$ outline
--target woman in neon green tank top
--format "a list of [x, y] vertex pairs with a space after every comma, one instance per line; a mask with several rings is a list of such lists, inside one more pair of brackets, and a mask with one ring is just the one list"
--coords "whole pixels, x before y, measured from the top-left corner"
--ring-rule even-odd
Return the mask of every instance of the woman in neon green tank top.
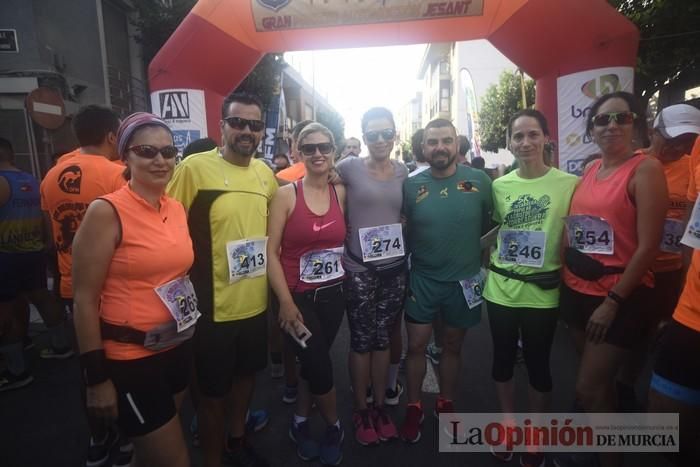
[[[528, 371], [530, 410], [537, 413], [547, 412], [552, 386], [549, 360], [551, 347], [558, 318], [560, 249], [564, 221], [577, 181], [576, 177], [546, 165], [544, 152], [549, 136], [547, 121], [539, 111], [526, 109], [514, 114], [509, 121], [509, 146], [520, 167], [493, 182], [494, 220], [500, 224], [496, 249], [491, 256], [491, 265], [484, 292], [486, 300], [494, 349], [492, 376], [496, 384], [502, 411], [507, 416], [515, 412], [515, 400], [513, 374], [519, 336], [522, 340], [525, 362]], [[544, 464], [544, 453], [534, 451], [521, 454], [522, 466], [539, 466]], [[496, 450], [493, 455], [504, 461], [510, 460], [512, 452]]]

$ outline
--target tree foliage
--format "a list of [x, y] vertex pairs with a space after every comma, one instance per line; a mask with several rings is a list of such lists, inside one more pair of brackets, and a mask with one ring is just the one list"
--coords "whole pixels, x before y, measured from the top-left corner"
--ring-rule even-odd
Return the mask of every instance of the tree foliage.
[[136, 19], [133, 23], [137, 30], [136, 41], [142, 45], [144, 63], [148, 65], [195, 4], [197, 0], [172, 0], [168, 2], [161, 0], [139, 0], [132, 3], [137, 13]]
[[[486, 151], [496, 152], [501, 148], [506, 148], [506, 129], [509, 118], [517, 111], [523, 108], [522, 98], [521, 75], [518, 71], [504, 71], [499, 78], [499, 82], [488, 87], [482, 99], [479, 114], [479, 124], [482, 148]], [[525, 90], [527, 106], [531, 107], [535, 100], [535, 84], [533, 80], [525, 79]]]
[[611, 4], [635, 24], [639, 28], [641, 36], [635, 78], [635, 93], [647, 103], [655, 92], [673, 89], [675, 87], [685, 88], [700, 84], [700, 16], [700, 2], [685, 0], [607, 0]]

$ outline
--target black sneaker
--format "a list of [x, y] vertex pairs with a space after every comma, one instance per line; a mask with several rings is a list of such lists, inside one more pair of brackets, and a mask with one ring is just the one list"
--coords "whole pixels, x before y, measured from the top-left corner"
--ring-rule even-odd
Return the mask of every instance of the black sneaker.
[[116, 429], [111, 428], [104, 439], [97, 443], [91, 436], [88, 452], [88, 456], [86, 462], [86, 467], [100, 467], [104, 465], [110, 457], [110, 453], [115, 446], [119, 441], [120, 437]]
[[224, 450], [223, 462], [228, 465], [231, 465], [235, 467], [269, 467], [269, 463], [263, 458], [259, 456], [247, 440], [244, 440], [242, 444], [237, 448], [233, 450], [229, 449]]
[[118, 446], [112, 454], [113, 461], [112, 462], [112, 467], [130, 467], [133, 455], [133, 444], [126, 439], [122, 438], [122, 439]]
[[12, 374], [10, 371], [6, 370], [0, 375], [0, 392], [20, 388], [28, 385], [34, 381], [34, 379], [32, 375], [26, 371], [17, 375]]

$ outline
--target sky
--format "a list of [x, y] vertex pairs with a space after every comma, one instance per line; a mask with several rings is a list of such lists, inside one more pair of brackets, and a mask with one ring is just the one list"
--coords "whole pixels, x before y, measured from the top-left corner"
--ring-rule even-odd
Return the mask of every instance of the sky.
[[421, 89], [421, 82], [417, 78], [419, 65], [425, 49], [425, 44], [417, 45], [293, 52], [285, 52], [285, 60], [300, 72], [308, 83], [314, 84], [319, 94], [325, 97], [328, 101], [345, 119], [345, 136], [361, 137], [360, 121], [363, 113], [371, 107], [384, 106], [396, 113]]

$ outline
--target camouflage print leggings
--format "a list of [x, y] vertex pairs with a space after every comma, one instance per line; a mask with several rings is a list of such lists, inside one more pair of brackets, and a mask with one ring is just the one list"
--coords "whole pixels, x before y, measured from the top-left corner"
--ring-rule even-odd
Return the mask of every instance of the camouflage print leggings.
[[374, 272], [369, 270], [365, 272], [347, 272], [346, 284], [347, 313], [351, 337], [351, 348], [353, 352], [362, 353], [388, 349], [391, 331], [403, 307], [407, 282], [407, 272], [401, 272], [394, 276], [381, 278]]

